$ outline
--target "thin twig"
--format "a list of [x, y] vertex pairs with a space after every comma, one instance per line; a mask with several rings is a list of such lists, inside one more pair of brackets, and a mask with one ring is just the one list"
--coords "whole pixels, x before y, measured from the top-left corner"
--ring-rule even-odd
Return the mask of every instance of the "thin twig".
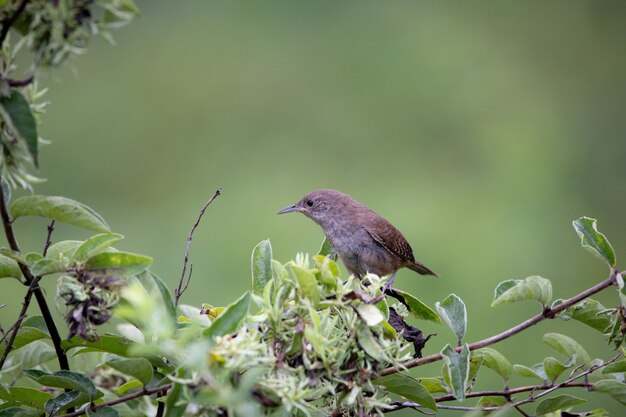
[[6, 80], [11, 87], [24, 87], [30, 85], [34, 80], [34, 76], [32, 75], [24, 79], [8, 79]]
[[[65, 352], [61, 346], [61, 338], [43, 293], [40, 287], [35, 284], [33, 291], [34, 294], [48, 330], [56, 353], [60, 368], [63, 370], [69, 370], [69, 364]], [[0, 194], [0, 216], [1, 216], [6, 238], [10, 248], [15, 251], [20, 252], [20, 248], [12, 227], [12, 222], [9, 215], [4, 197]], [[31, 286], [36, 277], [31, 272], [29, 268], [25, 265], [17, 263], [25, 279], [25, 284]]]
[[175, 290], [175, 305], [178, 305], [179, 300], [183, 293], [188, 287], [191, 276], [191, 273], [184, 288], [182, 288], [185, 278], [186, 271], [189, 258], [190, 247], [194, 231], [198, 226], [204, 213], [208, 207], [213, 201], [217, 197], [221, 194], [221, 187], [219, 187], [205, 204], [201, 210], [195, 222], [192, 227], [190, 232], [188, 236], [183, 265], [181, 276], [177, 287]]
[[51, 238], [51, 236], [54, 230], [55, 220], [52, 220], [50, 224], [47, 227], [47, 234], [46, 239], [42, 253], [42, 255], [44, 258], [47, 254], [47, 252], [52, 243]]
[[18, 7], [11, 16], [7, 17], [2, 23], [2, 28], [0, 31], [0, 48], [1, 48], [7, 36], [12, 25], [16, 22], [20, 15], [24, 10], [29, 0], [22, 0]]
[[[124, 403], [129, 401], [143, 396], [147, 396], [152, 395], [160, 392], [169, 390], [172, 386], [172, 382], [167, 384], [163, 385], [152, 388], [144, 388], [144, 389], [120, 398], [103, 403], [92, 406], [88, 411], [96, 411], [102, 408], [119, 404]], [[58, 417], [75, 417], [83, 415], [87, 413], [87, 408], [82, 408], [82, 409], [69, 413], [55, 416]]]
[[40, 277], [35, 277], [31, 282], [24, 298], [22, 308], [19, 315], [17, 321], [13, 324], [12, 329], [12, 333], [8, 339], [1, 358], [0, 359], [0, 371], [5, 363], [13, 345], [21, 324], [24, 319], [25, 319], [27, 311], [31, 301], [32, 295], [36, 288], [38, 288], [38, 285]]
[[[555, 317], [555, 315], [583, 300], [615, 284], [618, 272], [614, 269], [607, 279], [574, 296], [560, 304], [551, 308], [549, 307], [545, 309], [540, 313], [521, 323], [505, 331], [491, 337], [469, 344], [469, 350], [473, 351], [491, 345], [506, 339], [546, 319]], [[436, 353], [424, 357], [411, 360], [397, 366], [392, 366], [381, 371], [380, 376], [384, 376], [400, 372], [404, 370], [434, 362], [442, 359], [441, 353]], [[461, 351], [461, 347], [455, 347], [456, 352]]]
[[155, 417], [163, 417], [165, 409], [165, 403], [163, 402], [158, 402], [157, 409], [156, 414], [155, 412]]

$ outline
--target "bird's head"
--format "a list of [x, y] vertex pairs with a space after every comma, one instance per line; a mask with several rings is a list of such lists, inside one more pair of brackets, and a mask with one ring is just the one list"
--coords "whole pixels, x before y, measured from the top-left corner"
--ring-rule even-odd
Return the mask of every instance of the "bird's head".
[[352, 198], [345, 194], [335, 190], [327, 189], [320, 189], [312, 192], [306, 195], [296, 203], [281, 210], [276, 214], [283, 214], [293, 212], [299, 212], [310, 218], [319, 224], [324, 224], [326, 220], [340, 210], [353, 202]]

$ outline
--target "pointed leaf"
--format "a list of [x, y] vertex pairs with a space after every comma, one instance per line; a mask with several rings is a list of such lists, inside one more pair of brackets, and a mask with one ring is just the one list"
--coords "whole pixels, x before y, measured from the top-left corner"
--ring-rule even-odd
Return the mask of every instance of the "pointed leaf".
[[146, 271], [150, 276], [157, 287], [161, 295], [162, 300], [170, 318], [174, 321], [176, 320], [176, 308], [172, 299], [170, 291], [161, 278], [151, 271]]
[[0, 388], [0, 399], [19, 405], [23, 405], [43, 410], [46, 402], [54, 396], [52, 394], [36, 389], [24, 387], [16, 387], [4, 386]]
[[614, 399], [622, 404], [626, 405], [626, 384], [619, 382], [615, 380], [602, 380], [597, 382], [593, 385], [592, 390], [593, 391], [601, 392], [610, 395]]
[[120, 356], [127, 356], [129, 348], [135, 344], [129, 340], [120, 336], [105, 335], [100, 337], [97, 341], [88, 341], [76, 336], [71, 339], [62, 341], [61, 346], [67, 352], [78, 347], [91, 349], [88, 351], [98, 351], [110, 353]]
[[149, 267], [153, 261], [151, 257], [127, 252], [102, 252], [90, 257], [85, 264], [85, 268], [90, 271], [105, 274], [117, 274], [132, 275], [140, 273]]
[[317, 305], [320, 299], [319, 290], [317, 286], [317, 281], [314, 274], [307, 270], [301, 268], [295, 265], [290, 265], [290, 268], [293, 272], [297, 280], [300, 289], [303, 295], [314, 303], [314, 305]]
[[607, 309], [597, 301], [592, 299], [585, 299], [579, 303], [565, 310], [563, 313], [571, 318], [579, 321], [601, 332], [605, 332], [611, 323], [611, 319], [607, 314], [603, 314]]
[[614, 267], [616, 263], [616, 259], [614, 251], [611, 245], [604, 235], [597, 230], [596, 219], [585, 217], [581, 217], [574, 221], [573, 224], [574, 228], [581, 239], [581, 245], [590, 251], [597, 257], [605, 261], [610, 267]]
[[67, 265], [60, 261], [49, 259], [41, 259], [32, 265], [31, 270], [32, 274], [36, 276], [42, 276], [56, 273], [65, 272], [67, 269]]
[[[49, 339], [50, 335], [46, 325], [42, 316], [33, 316], [23, 321], [21, 325], [12, 347], [12, 352], [34, 341], [42, 339]], [[0, 355], [4, 352], [5, 344], [0, 344]]]
[[126, 375], [131, 376], [141, 381], [145, 385], [149, 383], [153, 375], [153, 369], [151, 364], [146, 358], [122, 358], [116, 355], [108, 357], [104, 364]]
[[[49, 400], [45, 405], [45, 411], [52, 417], [62, 410], [72, 407], [80, 406], [93, 400], [85, 393], [80, 391], [73, 390], [68, 392], [63, 392], [56, 397]], [[97, 396], [103, 396], [99, 391]]]
[[384, 319], [383, 313], [373, 304], [368, 304], [362, 303], [356, 307], [357, 312], [363, 321], [370, 327], [375, 326], [382, 322]]
[[38, 137], [36, 121], [30, 109], [29, 103], [18, 91], [13, 89], [8, 97], [4, 96], [0, 96], [0, 115], [4, 121], [8, 124], [15, 133], [24, 140], [31, 155], [35, 166], [38, 166]]
[[272, 248], [269, 240], [263, 240], [253, 249], [251, 263], [252, 275], [253, 293], [256, 295], [261, 295], [266, 284], [272, 277]]
[[394, 289], [397, 295], [401, 296], [410, 312], [416, 319], [427, 320], [439, 324], [441, 323], [441, 319], [438, 314], [425, 304], [421, 301], [412, 295], [407, 292], [396, 289]]
[[83, 204], [65, 197], [55, 196], [32, 195], [21, 197], [15, 200], [10, 204], [9, 209], [11, 215], [14, 219], [26, 216], [34, 216], [43, 217], [72, 225], [99, 232], [110, 232], [109, 226], [100, 215], [87, 206]]
[[21, 348], [17, 354], [14, 354], [13, 358], [20, 363], [21, 368], [24, 369], [31, 368], [56, 358], [56, 353], [52, 346], [45, 342], [40, 340], [36, 340]]
[[214, 320], [209, 328], [204, 331], [204, 335], [209, 338], [212, 338], [218, 336], [222, 336], [236, 332], [239, 328], [248, 313], [250, 304], [251, 296], [250, 292], [247, 292], [233, 303], [228, 306], [225, 311]]
[[626, 372], [626, 360], [622, 360], [617, 362], [616, 362], [607, 366], [602, 369], [602, 373], [604, 374], [617, 373]]
[[435, 306], [440, 316], [453, 331], [460, 343], [465, 334], [467, 326], [467, 314], [465, 304], [459, 297], [454, 294], [450, 294], [442, 303], [437, 302]]
[[124, 239], [124, 236], [116, 233], [103, 233], [91, 237], [82, 243], [74, 252], [72, 258], [77, 261], [80, 262], [84, 261], [116, 243]]
[[548, 378], [543, 367], [543, 364], [537, 364], [529, 368], [523, 365], [517, 364], [513, 365], [514, 370], [519, 376], [537, 378], [545, 382]]
[[[506, 403], [506, 398], [499, 396], [483, 396], [477, 401], [476, 407], [483, 408], [494, 407], [498, 407], [502, 408]], [[483, 411], [482, 414], [483, 416], [490, 415], [496, 411]]]
[[431, 393], [448, 393], [445, 383], [442, 377], [437, 378], [418, 378], [417, 381], [423, 386]]
[[467, 344], [462, 347], [461, 352], [457, 352], [448, 344], [443, 349], [441, 353], [447, 366], [448, 378], [450, 382], [450, 386], [453, 392], [454, 397], [458, 400], [463, 400], [465, 397], [465, 390], [468, 382], [470, 363], [469, 364], [470, 354], [469, 347]]
[[587, 400], [579, 398], [564, 394], [554, 397], [546, 399], [540, 402], [537, 407], [536, 412], [537, 415], [542, 415], [550, 413], [559, 410], [577, 405], [583, 403], [587, 402]]
[[22, 274], [17, 262], [14, 260], [6, 256], [0, 254], [0, 278], [21, 278]]
[[46, 257], [47, 259], [51, 259], [58, 260], [64, 258], [72, 258], [75, 251], [83, 242], [74, 240], [65, 240], [52, 244], [48, 249]]
[[363, 350], [370, 356], [374, 359], [380, 362], [385, 362], [389, 360], [384, 350], [378, 342], [367, 325], [359, 325], [357, 331], [357, 339], [359, 344]]
[[500, 375], [506, 382], [511, 378], [513, 369], [511, 364], [506, 357], [505, 357], [499, 352], [494, 349], [488, 348], [481, 348], [474, 353], [483, 357], [483, 365], [491, 369]]
[[327, 238], [325, 238], [318, 252], [318, 255], [325, 256], [329, 256], [333, 261], [337, 261], [337, 256], [330, 242]]
[[568, 367], [555, 358], [551, 357], [546, 357], [543, 362], [543, 368], [546, 374], [550, 381], [555, 381]]
[[29, 369], [24, 371], [29, 377], [40, 384], [45, 386], [70, 389], [82, 392], [88, 395], [90, 399], [94, 398], [97, 392], [96, 388], [89, 378], [85, 375], [77, 372], [62, 370], [52, 373], [47, 373], [47, 372], [35, 369]]
[[544, 343], [569, 357], [570, 356], [575, 355], [575, 363], [578, 365], [585, 365], [590, 363], [591, 359], [589, 355], [582, 346], [570, 337], [557, 333], [548, 333], [543, 336]]
[[417, 403], [436, 412], [437, 408], [435, 401], [427, 389], [416, 380], [408, 375], [400, 374], [393, 374], [385, 377], [376, 379], [372, 381], [374, 384], [383, 386], [390, 392], [394, 393], [411, 401]]
[[544, 306], [548, 306], [552, 298], [552, 287], [551, 283], [548, 279], [538, 276], [531, 276], [521, 280], [513, 280], [505, 281], [499, 284], [495, 291], [495, 296], [491, 306], [494, 307], [503, 304], [526, 300], [532, 300], [537, 301]]

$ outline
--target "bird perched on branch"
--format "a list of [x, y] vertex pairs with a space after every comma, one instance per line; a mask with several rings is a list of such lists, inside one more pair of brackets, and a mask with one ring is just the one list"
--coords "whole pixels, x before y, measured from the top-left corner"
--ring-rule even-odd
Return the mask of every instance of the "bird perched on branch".
[[408, 268], [420, 274], [438, 276], [435, 272], [415, 260], [411, 247], [400, 231], [385, 219], [364, 205], [356, 201], [348, 195], [332, 189], [321, 189], [309, 193], [296, 203], [281, 210], [277, 214], [300, 212], [321, 226], [329, 242], [350, 273], [360, 278], [369, 272], [380, 276], [391, 275], [383, 290], [385, 292], [392, 288], [397, 271], [404, 267]]

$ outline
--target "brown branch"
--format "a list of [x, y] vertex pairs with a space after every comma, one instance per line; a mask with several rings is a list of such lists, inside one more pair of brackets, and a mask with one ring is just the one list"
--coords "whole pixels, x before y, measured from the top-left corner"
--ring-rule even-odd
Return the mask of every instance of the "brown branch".
[[177, 306], [180, 298], [188, 286], [191, 278], [191, 272], [184, 288], [182, 288], [185, 278], [186, 271], [189, 258], [189, 254], [193, 233], [200, 223], [201, 219], [209, 205], [221, 194], [221, 187], [219, 187], [205, 204], [201, 210], [195, 222], [192, 227], [190, 232], [188, 236], [183, 265], [181, 276], [177, 287], [175, 290], [175, 305]]
[[[130, 401], [139, 397], [152, 395], [160, 392], [169, 390], [172, 386], [172, 382], [167, 384], [163, 385], [152, 388], [144, 388], [144, 389], [120, 398], [103, 403], [91, 406], [88, 411], [96, 411], [100, 409], [108, 406], [112, 406]], [[75, 417], [83, 415], [87, 413], [87, 407], [73, 412], [55, 416], [58, 417]]]
[[[574, 296], [560, 304], [551, 308], [547, 307], [542, 312], [519, 324], [505, 331], [491, 337], [469, 344], [470, 352], [499, 342], [519, 333], [536, 324], [546, 319], [553, 318], [557, 314], [594, 294], [599, 292], [615, 284], [617, 275], [617, 270], [613, 270], [607, 279]], [[424, 357], [411, 360], [397, 366], [392, 366], [381, 371], [380, 376], [384, 376], [400, 372], [404, 370], [434, 362], [442, 359], [441, 353], [436, 353]], [[456, 347], [455, 350], [460, 351], [462, 347]]]
[[[69, 370], [69, 364], [65, 352], [61, 346], [61, 338], [41, 288], [35, 284], [33, 291], [48, 330], [58, 359], [59, 365], [62, 370]], [[0, 193], [0, 213], [6, 237], [10, 248], [15, 251], [20, 252], [20, 248], [12, 227], [12, 221], [9, 216], [4, 196]], [[18, 265], [25, 279], [25, 284], [31, 286], [36, 279], [33, 275], [28, 267], [18, 262]]]
[[6, 80], [11, 87], [24, 87], [30, 85], [34, 80], [34, 76], [32, 75], [24, 79], [6, 79]]
[[46, 239], [42, 253], [42, 255], [44, 258], [47, 254], [47, 252], [52, 243], [51, 238], [51, 236], [54, 230], [55, 220], [52, 220], [50, 224], [47, 227], [47, 234]]
[[1, 48], [8, 34], [10, 29], [17, 20], [22, 12], [23, 12], [29, 0], [22, 0], [17, 9], [13, 13], [13, 14], [4, 19], [2, 23], [2, 28], [0, 31], [0, 48]]
[[24, 298], [23, 305], [17, 320], [12, 327], [12, 332], [8, 339], [1, 358], [0, 359], [0, 370], [1, 370], [10, 352], [13, 345], [21, 324], [25, 317], [32, 298], [33, 293], [38, 286], [39, 281], [40, 277], [35, 277], [31, 282]]

